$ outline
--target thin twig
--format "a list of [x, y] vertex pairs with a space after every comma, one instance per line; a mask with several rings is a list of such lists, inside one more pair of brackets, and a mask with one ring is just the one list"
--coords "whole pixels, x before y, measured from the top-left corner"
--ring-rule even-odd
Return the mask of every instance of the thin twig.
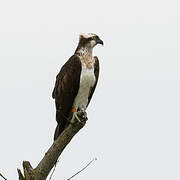
[[57, 161], [54, 166], [53, 170], [50, 176], [49, 180], [51, 180], [52, 177], [55, 171], [56, 167], [56, 166], [59, 161], [57, 159]]
[[8, 180], [3, 176], [0, 172], [0, 176], [5, 180]]
[[93, 161], [97, 160], [97, 158], [95, 158], [89, 162], [86, 166], [79, 171], [69, 178], [66, 180], [69, 180], [76, 176], [76, 175], [80, 173], [88, 167]]

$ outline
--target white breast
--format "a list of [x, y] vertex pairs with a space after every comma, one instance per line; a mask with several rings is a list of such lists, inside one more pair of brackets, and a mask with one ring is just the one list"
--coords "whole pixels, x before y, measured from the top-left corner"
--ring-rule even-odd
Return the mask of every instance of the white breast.
[[75, 99], [74, 104], [73, 106], [77, 108], [76, 109], [80, 108], [81, 109], [83, 108], [85, 110], [87, 106], [88, 102], [89, 92], [90, 94], [90, 89], [94, 86], [95, 82], [94, 68], [90, 68], [90, 69], [85, 66], [82, 66], [82, 68], [80, 80], [80, 85], [78, 93]]

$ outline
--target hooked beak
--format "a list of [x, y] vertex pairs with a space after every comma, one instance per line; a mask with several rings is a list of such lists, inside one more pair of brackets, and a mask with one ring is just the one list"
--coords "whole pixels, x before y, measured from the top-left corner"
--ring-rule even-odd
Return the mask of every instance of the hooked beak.
[[104, 44], [102, 40], [101, 39], [97, 39], [96, 42], [98, 44], [104, 45], [102, 44]]

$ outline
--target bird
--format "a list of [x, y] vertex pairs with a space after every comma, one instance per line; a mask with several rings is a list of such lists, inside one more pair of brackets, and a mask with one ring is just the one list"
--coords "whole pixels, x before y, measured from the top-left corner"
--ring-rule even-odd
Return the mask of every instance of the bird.
[[93, 56], [93, 48], [98, 44], [103, 45], [103, 41], [99, 38], [99, 36], [93, 33], [83, 33], [79, 35], [79, 41], [75, 52], [69, 59], [62, 67], [56, 78], [55, 86], [52, 95], [53, 99], [55, 99], [57, 128], [56, 126], [54, 137], [54, 142], [68, 125], [72, 121], [75, 119], [81, 121], [78, 115], [78, 112], [83, 112], [83, 116], [81, 116], [86, 118], [86, 109], [90, 102], [98, 81], [99, 75], [99, 61], [97, 56]]

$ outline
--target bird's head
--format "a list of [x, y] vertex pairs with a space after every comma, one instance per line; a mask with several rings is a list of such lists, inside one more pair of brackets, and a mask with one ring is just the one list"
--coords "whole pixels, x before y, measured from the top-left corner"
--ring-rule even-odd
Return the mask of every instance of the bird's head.
[[86, 33], [88, 34], [80, 34], [79, 42], [78, 47], [79, 49], [83, 47], [84, 48], [92, 49], [98, 44], [99, 44], [103, 45], [103, 41], [95, 34], [91, 33]]

